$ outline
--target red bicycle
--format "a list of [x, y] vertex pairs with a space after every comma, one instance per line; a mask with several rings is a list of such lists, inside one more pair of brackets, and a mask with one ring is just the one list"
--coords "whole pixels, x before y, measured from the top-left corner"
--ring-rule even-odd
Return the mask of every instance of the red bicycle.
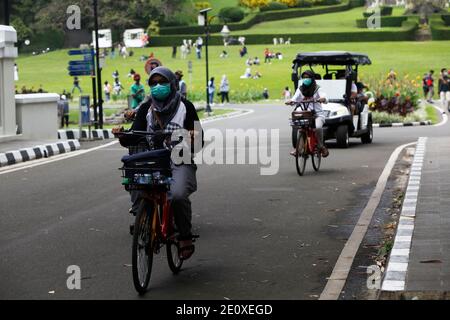
[[[132, 248], [132, 270], [134, 286], [140, 295], [144, 294], [147, 290], [151, 275], [154, 254], [158, 254], [165, 244], [169, 268], [175, 274], [179, 273], [183, 263], [179, 255], [179, 242], [173, 214], [168, 197], [171, 181], [171, 148], [167, 148], [152, 150], [122, 157], [122, 175], [123, 179], [122, 183], [127, 191], [134, 190], [140, 190], [142, 199], [135, 220]], [[166, 139], [172, 133], [160, 132], [151, 132], [131, 131], [116, 133], [116, 137], [131, 136], [141, 137], [146, 140], [146, 136], [160, 136]], [[193, 242], [200, 236], [193, 235]]]
[[294, 134], [296, 134], [295, 150], [296, 166], [297, 172], [301, 177], [304, 174], [308, 158], [311, 157], [313, 169], [317, 172], [320, 168], [322, 156], [321, 152], [318, 147], [315, 131], [315, 115], [313, 111], [309, 111], [308, 108], [311, 103], [320, 102], [315, 100], [309, 100], [307, 101], [303, 101], [295, 104], [295, 108], [292, 113], [291, 124]]

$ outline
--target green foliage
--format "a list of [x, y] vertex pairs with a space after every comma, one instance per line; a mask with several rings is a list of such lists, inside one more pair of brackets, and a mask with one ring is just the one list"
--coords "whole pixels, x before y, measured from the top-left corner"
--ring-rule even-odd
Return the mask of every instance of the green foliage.
[[[406, 16], [394, 16], [390, 17], [381, 17], [380, 20], [381, 27], [401, 27], [404, 21], [408, 19]], [[356, 24], [358, 28], [367, 28], [367, 19], [356, 19]]]
[[[381, 6], [380, 9], [380, 15], [383, 16], [391, 16], [393, 11], [393, 7], [387, 6]], [[374, 14], [374, 11], [370, 11], [368, 12], [364, 12], [363, 15], [366, 19]]]
[[382, 124], [403, 123], [407, 123], [423, 121], [425, 119], [423, 119], [418, 115], [414, 113], [404, 117], [398, 114], [392, 114], [385, 112], [381, 112], [373, 111], [372, 114], [373, 123]]
[[220, 10], [219, 15], [220, 19], [225, 23], [235, 22], [239, 22], [244, 19], [245, 15], [244, 10], [238, 7], [225, 7]]
[[430, 27], [432, 35], [432, 39], [435, 40], [449, 40], [450, 38], [450, 27], [445, 25], [443, 21], [438, 19], [434, 19], [430, 20]]
[[260, 10], [262, 12], [269, 11], [280, 10], [284, 10], [289, 8], [287, 4], [282, 3], [278, 2], [270, 2], [267, 6], [261, 7]]
[[[348, 1], [344, 3], [332, 6], [317, 8], [301, 8], [281, 10], [261, 12], [257, 13], [251, 13], [244, 18], [244, 20], [238, 23], [232, 23], [228, 25], [231, 31], [245, 30], [250, 28], [256, 24], [263, 22], [289, 19], [320, 14], [338, 12], [348, 10], [350, 6]], [[200, 26], [189, 26], [180, 28], [179, 27], [161, 28], [160, 33], [162, 35], [199, 35], [204, 33], [204, 27]], [[219, 24], [212, 24], [210, 28], [211, 33], [219, 33], [223, 26]]]
[[299, 0], [297, 3], [297, 7], [300, 8], [309, 8], [313, 6], [313, 1], [311, 0]]
[[[283, 37], [286, 39], [290, 37], [292, 43], [315, 43], [338, 42], [354, 42], [389, 41], [403, 41], [414, 40], [415, 32], [417, 28], [417, 22], [408, 20], [404, 22], [401, 30], [387, 30], [383, 29], [366, 31], [344, 32], [305, 33], [283, 33]], [[246, 44], [272, 44], [274, 36], [279, 38], [280, 34], [247, 34], [243, 33], [239, 35], [246, 37]], [[187, 37], [182, 35], [180, 36], [165, 36], [153, 37], [151, 43], [152, 46], [169, 46], [178, 45]], [[212, 35], [210, 38], [210, 45], [223, 45], [223, 37], [219, 35]]]
[[196, 1], [194, 4], [196, 10], [198, 11], [208, 8], [212, 7], [210, 3], [211, 2], [205, 1]]
[[147, 31], [146, 31], [149, 36], [152, 36], [159, 35], [160, 30], [159, 23], [158, 21], [151, 21], [149, 27], [148, 25]]
[[63, 31], [59, 30], [49, 29], [44, 29], [33, 34], [30, 38], [30, 46], [23, 46], [20, 48], [23, 53], [31, 52], [35, 51], [40, 52], [49, 48], [52, 50], [63, 48], [64, 44], [64, 40], [65, 36]]
[[20, 17], [14, 17], [11, 22], [11, 24], [15, 29], [17, 32], [17, 36], [19, 44], [19, 46], [21, 46], [25, 40], [30, 38], [31, 37], [33, 33], [31, 29], [26, 25]]
[[450, 14], [444, 14], [442, 15], [441, 16], [441, 17], [444, 22], [446, 26], [450, 26]]

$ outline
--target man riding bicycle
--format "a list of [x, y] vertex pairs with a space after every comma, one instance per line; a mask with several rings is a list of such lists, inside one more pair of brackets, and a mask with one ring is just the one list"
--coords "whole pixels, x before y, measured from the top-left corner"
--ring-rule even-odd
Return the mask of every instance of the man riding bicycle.
[[[175, 74], [167, 68], [163, 67], [157, 67], [150, 74], [148, 82], [151, 89], [151, 96], [140, 105], [131, 128], [132, 131], [145, 131], [152, 132], [156, 131], [175, 132], [178, 130], [184, 130], [188, 131], [192, 140], [187, 143], [192, 147], [194, 145], [193, 141], [195, 138], [202, 139], [202, 131], [197, 113], [193, 104], [189, 101], [183, 98], [177, 90], [178, 86]], [[192, 218], [192, 211], [189, 196], [197, 190], [197, 186], [196, 175], [197, 167], [193, 161], [194, 152], [199, 152], [191, 147], [191, 162], [178, 165], [174, 164], [171, 165], [172, 175], [172, 182], [170, 186], [169, 198], [174, 215], [175, 223], [179, 233], [180, 249], [180, 258], [184, 260], [189, 258], [193, 253], [195, 248], [192, 242], [192, 226], [191, 222]], [[127, 147], [135, 145], [139, 142], [133, 137], [125, 136], [120, 138], [120, 142], [122, 146]], [[161, 145], [159, 141], [150, 141], [150, 144]]]
[[[315, 74], [311, 70], [307, 70], [300, 75], [303, 80], [301, 86], [299, 86], [291, 100], [286, 102], [287, 105], [294, 105], [300, 102], [315, 101], [319, 102], [313, 102], [308, 105], [308, 111], [313, 111], [315, 118], [315, 130], [316, 136], [318, 143], [318, 147], [323, 157], [327, 157], [329, 154], [328, 149], [324, 146], [323, 141], [323, 126], [325, 122], [325, 116], [322, 109], [321, 103], [327, 103], [326, 95], [320, 88], [317, 84], [315, 80]], [[296, 155], [296, 150], [291, 151], [291, 155]]]

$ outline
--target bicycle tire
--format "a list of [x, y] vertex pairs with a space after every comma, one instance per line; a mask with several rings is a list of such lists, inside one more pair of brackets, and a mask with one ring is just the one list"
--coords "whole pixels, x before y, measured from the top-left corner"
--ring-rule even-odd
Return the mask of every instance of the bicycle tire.
[[[132, 267], [133, 281], [135, 288], [140, 295], [145, 294], [150, 280], [152, 268], [154, 248], [156, 244], [156, 234], [154, 228], [154, 220], [156, 217], [154, 214], [153, 206], [143, 199], [136, 215], [133, 237], [132, 250]], [[143, 263], [144, 270], [139, 270]]]
[[297, 172], [301, 177], [304, 174], [308, 155], [307, 154], [307, 143], [306, 134], [303, 132], [299, 132], [298, 139], [297, 138], [296, 157], [296, 166]]
[[312, 156], [311, 158], [312, 162], [313, 169], [317, 172], [320, 170], [321, 162], [322, 157], [321, 152], [320, 150], [316, 150]]
[[178, 274], [182, 268], [183, 262], [184, 261], [179, 258], [179, 245], [177, 240], [169, 240], [167, 244], [166, 245], [166, 249], [168, 264], [173, 274]]

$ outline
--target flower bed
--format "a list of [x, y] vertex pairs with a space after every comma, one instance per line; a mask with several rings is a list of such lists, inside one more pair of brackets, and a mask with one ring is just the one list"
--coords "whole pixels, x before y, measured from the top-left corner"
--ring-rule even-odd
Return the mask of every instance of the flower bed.
[[419, 106], [419, 90], [421, 78], [419, 77], [412, 79], [407, 75], [400, 77], [394, 75], [390, 78], [388, 77], [384, 79], [368, 79], [364, 82], [369, 88], [373, 96], [370, 105], [370, 110], [389, 114], [393, 114], [405, 117], [415, 112]]

